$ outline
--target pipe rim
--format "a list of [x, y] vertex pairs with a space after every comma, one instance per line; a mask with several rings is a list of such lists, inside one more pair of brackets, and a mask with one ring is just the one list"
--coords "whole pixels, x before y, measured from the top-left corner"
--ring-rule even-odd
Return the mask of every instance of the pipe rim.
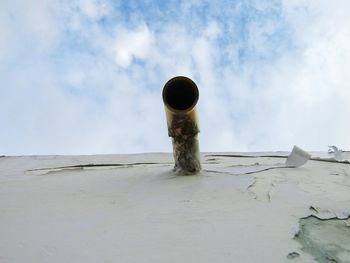
[[[183, 76], [176, 76], [167, 81], [163, 88], [162, 95], [163, 101], [166, 107], [173, 112], [184, 113], [191, 111], [196, 105], [199, 99], [199, 91], [197, 86], [195, 82], [191, 79], [187, 77]], [[176, 109], [171, 106], [168, 102], [166, 98], [167, 91], [171, 85], [172, 84], [177, 81], [183, 81], [189, 83], [194, 92], [194, 96], [195, 96], [194, 100], [190, 107], [188, 107], [185, 109]]]

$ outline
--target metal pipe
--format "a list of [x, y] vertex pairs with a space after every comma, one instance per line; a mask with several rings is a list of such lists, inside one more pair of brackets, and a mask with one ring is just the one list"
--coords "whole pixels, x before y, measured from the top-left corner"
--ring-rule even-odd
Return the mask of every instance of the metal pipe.
[[200, 171], [201, 168], [198, 139], [199, 128], [197, 115], [195, 107], [199, 98], [199, 92], [196, 84], [189, 78], [182, 76], [178, 76], [169, 80], [164, 86], [162, 94], [165, 107], [169, 137], [172, 137], [173, 151], [175, 163], [174, 171], [185, 174], [194, 174]]

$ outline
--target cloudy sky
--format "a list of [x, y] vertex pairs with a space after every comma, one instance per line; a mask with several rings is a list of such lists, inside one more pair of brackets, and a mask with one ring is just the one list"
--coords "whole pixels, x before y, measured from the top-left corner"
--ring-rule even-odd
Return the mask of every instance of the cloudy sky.
[[233, 0], [229, 1], [163, 0], [131, 0], [127, 1], [103, 0], [0, 0], [0, 154], [86, 154], [172, 151], [171, 141], [168, 137], [161, 91], [166, 81], [177, 74], [193, 78], [200, 90], [198, 109], [201, 130], [200, 143], [201, 151], [253, 151], [290, 150], [295, 144], [307, 150], [327, 150], [327, 145], [336, 145], [343, 149], [350, 149], [350, 0]]

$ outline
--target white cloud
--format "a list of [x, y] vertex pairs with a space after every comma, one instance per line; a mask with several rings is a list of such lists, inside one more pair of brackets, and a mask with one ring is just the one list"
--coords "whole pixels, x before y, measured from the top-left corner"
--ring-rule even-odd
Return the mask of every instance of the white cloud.
[[41, 0], [27, 2], [29, 1], [22, 1], [14, 0], [12, 1], [7, 1], [1, 2], [0, 16], [2, 17], [1, 22], [1, 27], [6, 29], [8, 33], [6, 37], [10, 42], [8, 43], [7, 48], [14, 51], [16, 46], [22, 45], [23, 50], [27, 45], [33, 48], [49, 52], [56, 47], [55, 45], [59, 37], [59, 30], [58, 25], [55, 20], [55, 7], [57, 7], [55, 1], [47, 0], [49, 1]]
[[111, 12], [111, 8], [110, 3], [109, 3], [105, 1], [87, 0], [80, 0], [79, 2], [78, 0], [78, 5], [82, 13], [89, 18], [93, 20], [96, 20], [101, 18], [107, 15]]
[[146, 25], [143, 25], [134, 30], [127, 30], [124, 28], [117, 30], [114, 48], [115, 54], [115, 60], [118, 65], [122, 67], [127, 67], [131, 64], [133, 59], [139, 59], [143, 60], [147, 59], [152, 45], [154, 40], [152, 34]]
[[0, 154], [21, 154], [58, 153], [63, 154], [171, 151], [171, 142], [167, 135], [161, 89], [168, 79], [176, 75], [187, 75], [196, 81], [200, 89], [199, 113], [201, 130], [200, 143], [202, 151], [289, 150], [296, 143], [309, 150], [325, 150], [328, 144], [334, 144], [342, 148], [350, 148], [349, 132], [350, 98], [350, 75], [346, 72], [350, 66], [350, 18], [347, 13], [347, 1], [274, 1], [251, 1], [250, 5], [220, 2], [183, 1], [180, 5], [170, 2], [164, 8], [150, 2], [135, 3], [127, 9], [111, 1], [81, 1], [76, 2], [37, 1], [31, 2], [7, 1], [0, 4], [0, 87], [1, 93], [0, 104], [2, 128], [0, 132]]
[[8, 28], [5, 25], [7, 24], [6, 17], [4, 16], [0, 16], [0, 59], [6, 54], [6, 50], [8, 50], [9, 40], [10, 35], [9, 32]]

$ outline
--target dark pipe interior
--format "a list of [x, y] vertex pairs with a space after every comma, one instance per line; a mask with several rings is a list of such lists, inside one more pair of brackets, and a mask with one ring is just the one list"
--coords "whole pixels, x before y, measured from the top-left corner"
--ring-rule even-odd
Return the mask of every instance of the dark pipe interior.
[[165, 87], [164, 99], [167, 104], [171, 107], [176, 110], [185, 110], [191, 108], [195, 104], [198, 97], [198, 92], [197, 88], [194, 83], [190, 80], [183, 79], [175, 79], [167, 83]]

